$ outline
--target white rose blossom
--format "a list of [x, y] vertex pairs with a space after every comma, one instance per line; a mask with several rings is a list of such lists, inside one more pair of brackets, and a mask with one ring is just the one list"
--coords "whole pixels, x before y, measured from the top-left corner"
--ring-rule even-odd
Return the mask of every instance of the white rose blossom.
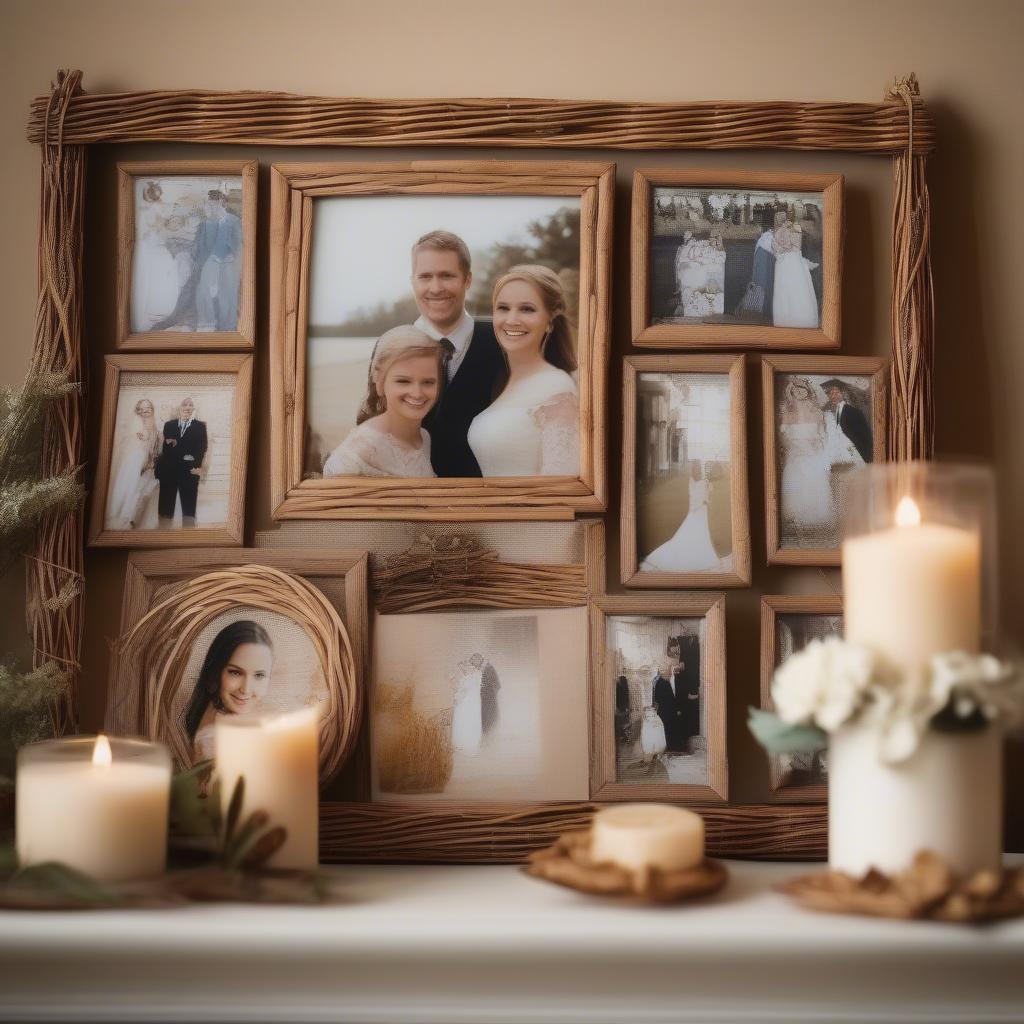
[[964, 720], [979, 711], [988, 719], [1015, 720], [1024, 706], [1024, 680], [1015, 674], [1012, 666], [989, 655], [972, 655], [958, 650], [934, 656], [922, 671], [901, 674], [875, 657], [872, 651], [832, 638], [811, 641], [803, 650], [789, 658], [775, 673], [771, 695], [779, 718], [791, 725], [815, 725], [830, 734], [853, 720], [876, 732], [879, 757], [890, 764], [905, 760], [913, 754], [934, 717], [948, 707]]

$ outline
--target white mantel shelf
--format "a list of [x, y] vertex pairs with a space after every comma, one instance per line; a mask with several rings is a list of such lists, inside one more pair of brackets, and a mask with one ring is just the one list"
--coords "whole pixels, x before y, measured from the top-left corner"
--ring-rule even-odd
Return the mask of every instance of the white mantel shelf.
[[194, 906], [168, 911], [61, 913], [0, 913], [0, 1020], [25, 1022], [346, 1022], [350, 1024], [451, 1024], [733, 1022], [969, 1022], [980, 1024], [1024, 1021], [1024, 920], [977, 928], [823, 915], [802, 911], [771, 890], [774, 882], [814, 866], [730, 863], [731, 883], [715, 898], [670, 908], [621, 907], [532, 880], [511, 867], [407, 867], [345, 866], [332, 869], [346, 901], [329, 907]]

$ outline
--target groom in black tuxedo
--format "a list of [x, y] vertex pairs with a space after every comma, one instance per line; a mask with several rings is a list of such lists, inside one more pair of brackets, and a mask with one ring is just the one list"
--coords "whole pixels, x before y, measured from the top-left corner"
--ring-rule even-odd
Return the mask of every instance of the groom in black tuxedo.
[[493, 402], [496, 379], [504, 368], [504, 360], [490, 320], [475, 320], [465, 309], [465, 299], [472, 281], [469, 249], [461, 238], [449, 232], [437, 230], [422, 236], [412, 247], [412, 287], [420, 315], [414, 325], [433, 338], [441, 340], [446, 351], [444, 384], [439, 399], [423, 421], [431, 437], [431, 462], [437, 477], [481, 477], [480, 467], [468, 444], [467, 435], [471, 420]]
[[172, 527], [176, 503], [180, 494], [182, 513], [182, 528], [196, 527], [196, 509], [200, 476], [208, 444], [206, 424], [194, 417], [194, 401], [187, 396], [179, 406], [179, 418], [168, 420], [163, 427], [163, 440], [161, 452], [156, 461], [155, 474], [159, 482], [158, 512], [161, 527]]
[[873, 440], [871, 426], [861, 410], [849, 402], [846, 385], [838, 379], [830, 379], [823, 384], [830, 408], [841, 430], [851, 441], [865, 463], [871, 463], [873, 459]]

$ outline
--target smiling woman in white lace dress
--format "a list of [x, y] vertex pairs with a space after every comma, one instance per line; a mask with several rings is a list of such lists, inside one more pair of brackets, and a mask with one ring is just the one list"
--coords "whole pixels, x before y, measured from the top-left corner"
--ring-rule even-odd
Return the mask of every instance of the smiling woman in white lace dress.
[[563, 290], [557, 274], [545, 266], [520, 264], [497, 280], [493, 293], [494, 331], [509, 368], [506, 382], [499, 381], [494, 402], [471, 421], [467, 438], [484, 476], [525, 477], [541, 475], [579, 476], [579, 402], [577, 385], [570, 374], [577, 368]]
[[368, 392], [357, 416], [357, 425], [327, 459], [323, 469], [323, 478], [349, 476], [424, 478], [434, 476], [430, 458], [430, 436], [422, 426], [423, 420], [436, 403], [440, 387], [444, 350], [440, 342], [411, 325], [404, 325], [385, 332], [375, 346], [369, 371]]

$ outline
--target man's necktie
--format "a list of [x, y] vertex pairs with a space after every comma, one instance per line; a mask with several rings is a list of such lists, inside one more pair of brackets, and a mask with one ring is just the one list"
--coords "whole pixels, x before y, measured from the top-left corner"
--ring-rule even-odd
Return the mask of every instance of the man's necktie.
[[451, 361], [455, 353], [455, 346], [448, 337], [442, 337], [439, 341], [443, 351], [443, 355], [442, 359], [445, 376], [446, 381], [450, 380], [450, 367]]

